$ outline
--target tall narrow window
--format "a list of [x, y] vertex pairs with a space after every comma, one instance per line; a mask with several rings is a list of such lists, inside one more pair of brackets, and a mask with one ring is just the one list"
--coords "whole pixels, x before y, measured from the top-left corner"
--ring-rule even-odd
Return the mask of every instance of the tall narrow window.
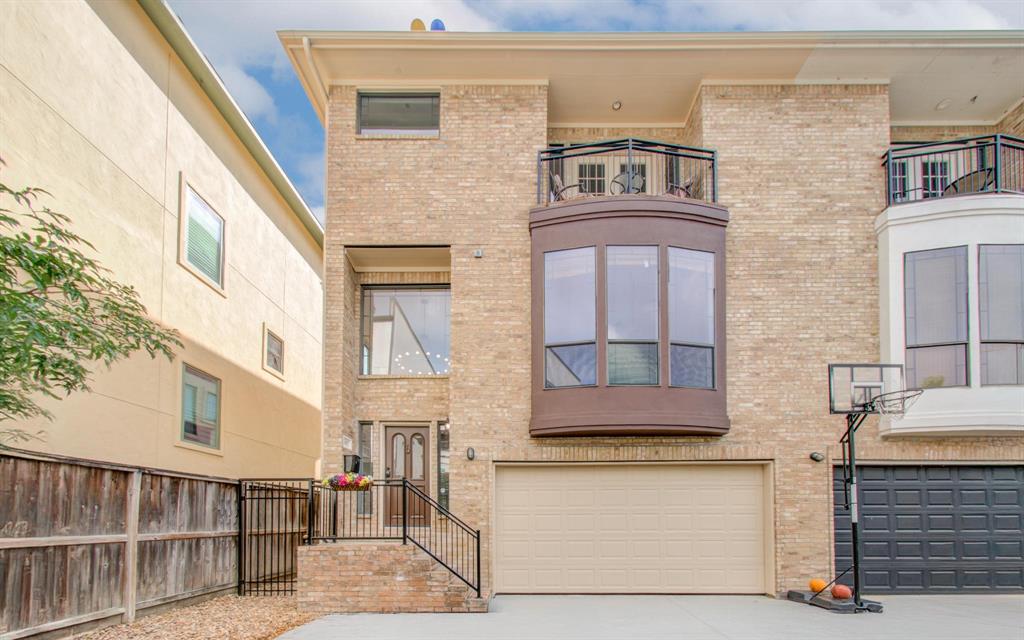
[[446, 421], [438, 421], [438, 439], [437, 443], [438, 465], [438, 483], [439, 487], [438, 496], [438, 501], [441, 506], [446, 509], [450, 509], [450, 487], [449, 476], [450, 454], [450, 424]]
[[358, 123], [360, 134], [397, 135], [435, 135], [439, 132], [440, 104], [439, 94], [361, 94], [359, 96]]
[[[357, 435], [358, 441], [357, 445], [358, 447], [357, 452], [360, 457], [360, 473], [373, 476], [372, 454], [373, 448], [372, 446], [373, 422], [359, 422]], [[367, 491], [357, 493], [357, 511], [358, 515], [368, 515], [372, 514], [372, 492]]]
[[419, 376], [445, 375], [449, 374], [450, 318], [450, 288], [444, 287], [376, 288], [364, 287], [363, 292], [363, 337], [362, 373], [373, 375], [396, 375]]
[[544, 307], [545, 387], [550, 388], [596, 385], [596, 271], [594, 246], [544, 253]]
[[907, 199], [909, 186], [908, 184], [907, 161], [893, 161], [890, 170], [891, 183], [890, 188], [891, 198], [892, 202], [901, 202]]
[[905, 269], [906, 369], [908, 386], [912, 388], [929, 388], [967, 385], [967, 250], [965, 246], [905, 253]]
[[614, 385], [659, 385], [658, 341], [659, 337], [658, 286], [658, 246], [607, 246], [607, 279], [608, 383]]
[[947, 161], [924, 161], [921, 163], [922, 171], [922, 189], [924, 198], [932, 198], [941, 197], [949, 181], [949, 166]]
[[714, 388], [714, 347], [715, 343], [714, 288], [714, 253], [668, 247], [669, 271], [669, 288], [670, 382], [671, 386], [702, 388]]
[[183, 441], [219, 449], [220, 385], [220, 380], [188, 365], [184, 365], [183, 375], [182, 426], [181, 436]]
[[223, 287], [223, 264], [224, 220], [192, 188], [186, 185], [184, 214], [186, 218], [183, 232], [185, 236], [183, 250], [186, 261], [194, 270], [219, 287]]
[[979, 249], [979, 306], [981, 350], [981, 385], [1024, 385], [1024, 245], [982, 245]]

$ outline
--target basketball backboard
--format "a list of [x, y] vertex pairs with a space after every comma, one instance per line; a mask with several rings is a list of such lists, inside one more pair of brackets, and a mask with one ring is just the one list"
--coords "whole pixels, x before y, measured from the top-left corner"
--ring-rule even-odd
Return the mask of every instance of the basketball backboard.
[[877, 409], [870, 402], [880, 395], [904, 390], [903, 365], [869, 363], [859, 364], [842, 363], [828, 365], [829, 375], [829, 406], [831, 414], [877, 413]]

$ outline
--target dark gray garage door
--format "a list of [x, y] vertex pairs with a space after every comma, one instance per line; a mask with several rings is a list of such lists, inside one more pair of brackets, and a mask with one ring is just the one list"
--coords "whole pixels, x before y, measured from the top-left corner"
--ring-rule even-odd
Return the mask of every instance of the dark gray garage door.
[[[862, 589], [865, 593], [975, 591], [1024, 591], [1024, 466], [866, 466], [858, 468], [861, 491]], [[836, 561], [837, 573], [851, 565], [850, 521], [848, 512], [843, 506], [842, 470], [836, 467], [834, 479]], [[851, 585], [852, 578], [842, 580]]]

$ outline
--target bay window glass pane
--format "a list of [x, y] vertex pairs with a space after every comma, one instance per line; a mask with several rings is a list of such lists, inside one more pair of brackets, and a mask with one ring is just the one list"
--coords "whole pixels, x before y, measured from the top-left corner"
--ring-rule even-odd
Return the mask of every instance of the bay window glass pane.
[[659, 336], [658, 325], [658, 246], [607, 246], [607, 300], [608, 340], [657, 340]]
[[669, 269], [669, 290], [668, 294], [669, 314], [669, 333], [671, 341], [694, 344], [713, 345], [715, 341], [714, 324], [714, 253], [690, 250], [668, 247]]
[[658, 385], [658, 343], [608, 343], [608, 383], [614, 385]]
[[359, 94], [359, 125], [360, 133], [368, 133], [435, 134], [439, 128], [439, 96], [435, 94], [404, 95], [392, 94]]
[[192, 188], [186, 188], [186, 203], [185, 212], [187, 217], [186, 226], [185, 251], [188, 262], [200, 272], [218, 285], [222, 285], [222, 262], [224, 221]]
[[907, 349], [907, 361], [906, 366], [907, 384], [909, 388], [920, 388], [924, 389], [954, 386], [963, 386], [967, 384], [966, 361], [966, 345], [952, 345], [948, 346], [920, 347]]
[[982, 343], [981, 348], [981, 385], [1019, 385], [1024, 384], [1024, 344], [1018, 343]]
[[596, 304], [595, 251], [594, 246], [576, 249], [544, 253], [544, 341], [546, 345], [566, 343], [595, 341], [596, 328]]
[[672, 386], [698, 388], [713, 388], [713, 348], [672, 344], [670, 350], [670, 382]]
[[596, 343], [547, 347], [545, 353], [545, 386], [549, 388], [592, 385], [596, 384]]
[[981, 341], [1024, 341], [1024, 245], [982, 245], [979, 251], [979, 304]]
[[907, 347], [954, 342], [967, 342], [967, 251], [965, 246], [907, 253], [905, 257], [905, 297], [906, 337]]
[[185, 364], [183, 377], [182, 420], [182, 440], [216, 448], [219, 447], [219, 412], [220, 380]]
[[450, 288], [363, 288], [363, 373], [375, 375], [445, 375], [449, 373], [450, 321]]

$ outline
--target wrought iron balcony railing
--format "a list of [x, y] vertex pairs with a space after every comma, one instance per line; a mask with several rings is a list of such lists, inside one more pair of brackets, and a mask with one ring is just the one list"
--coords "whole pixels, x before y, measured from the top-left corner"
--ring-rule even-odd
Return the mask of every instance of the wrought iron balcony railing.
[[639, 195], [665, 195], [713, 202], [717, 202], [716, 152], [711, 150], [630, 138], [609, 141], [547, 148], [538, 153], [537, 174], [537, 202], [539, 206], [581, 198], [632, 194]]
[[891, 205], [927, 199], [978, 193], [1024, 193], [1024, 139], [1006, 135], [998, 134], [941, 142], [892, 146], [884, 156], [883, 163], [887, 178], [887, 204]]

